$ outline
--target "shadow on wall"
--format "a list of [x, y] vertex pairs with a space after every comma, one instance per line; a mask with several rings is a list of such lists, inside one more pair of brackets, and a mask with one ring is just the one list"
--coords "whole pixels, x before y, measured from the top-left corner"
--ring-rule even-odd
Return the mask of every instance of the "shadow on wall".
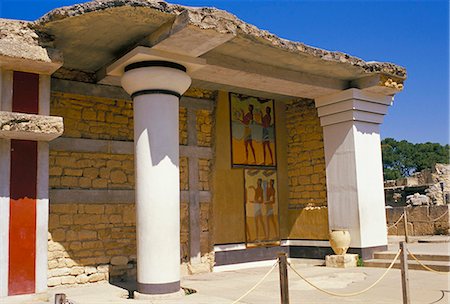
[[49, 218], [48, 269], [48, 287], [69, 284], [82, 284], [113, 279], [118, 281], [136, 277], [136, 255], [135, 210], [134, 204], [51, 204]]
[[[48, 244], [48, 286], [70, 285], [92, 283], [100, 281], [108, 281], [118, 286], [122, 286], [132, 292], [136, 279], [136, 234], [135, 207], [134, 203], [110, 204], [91, 204], [69, 203], [67, 204], [50, 204]], [[189, 261], [189, 211], [187, 203], [182, 202], [180, 206], [180, 256], [182, 265]], [[202, 257], [209, 252], [207, 246], [207, 227], [208, 217], [204, 218], [208, 210], [202, 210]]]

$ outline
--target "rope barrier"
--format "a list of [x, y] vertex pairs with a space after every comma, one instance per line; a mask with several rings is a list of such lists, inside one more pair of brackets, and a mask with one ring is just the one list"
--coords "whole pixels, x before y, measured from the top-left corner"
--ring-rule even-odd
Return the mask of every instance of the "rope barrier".
[[253, 291], [267, 278], [270, 273], [274, 270], [278, 263], [278, 260], [271, 268], [256, 284], [240, 297], [231, 304], [235, 304], [237, 303]]
[[369, 290], [379, 283], [387, 274], [392, 268], [393, 267], [401, 252], [401, 250], [399, 250], [390, 265], [381, 277], [371, 285], [363, 290], [361, 291], [356, 292], [352, 293], [344, 293], [342, 294], [329, 291], [323, 289], [317, 286], [308, 280], [306, 278], [296, 271], [290, 263], [288, 264], [291, 269], [302, 279], [308, 284], [318, 290], [330, 295], [334, 296], [343, 297], [347, 297], [356, 296], [368, 291]]
[[[436, 218], [435, 219], [431, 219], [427, 214], [427, 216], [429, 220], [429, 221], [433, 222], [437, 221], [442, 218], [446, 215], [448, 214], [449, 210], [447, 210], [447, 211]], [[403, 213], [398, 220], [393, 224], [389, 226], [387, 226], [387, 229], [389, 229], [396, 226], [402, 219], [403, 219], [404, 215]]]
[[433, 222], [437, 221], [446, 215], [449, 211], [448, 209], [446, 212], [434, 219], [430, 219], [430, 218], [427, 214], [428, 219], [432, 222]]
[[450, 275], [450, 273], [448, 272], [443, 272], [435, 270], [423, 264], [412, 252], [407, 249], [408, 254], [416, 261], [425, 269], [431, 272], [433, 272], [442, 275]]
[[396, 226], [403, 218], [404, 216], [404, 212], [397, 221], [392, 225], [387, 227], [387, 229], [389, 229]]

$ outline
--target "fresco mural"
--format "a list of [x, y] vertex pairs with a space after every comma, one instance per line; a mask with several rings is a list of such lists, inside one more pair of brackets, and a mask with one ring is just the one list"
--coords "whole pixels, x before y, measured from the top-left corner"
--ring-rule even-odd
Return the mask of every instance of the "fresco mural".
[[231, 129], [231, 133], [232, 163], [233, 167], [246, 166], [257, 166], [276, 167], [275, 142], [274, 100], [268, 99], [264, 99], [242, 95], [240, 94], [230, 93]]
[[247, 243], [262, 244], [273, 243], [279, 241], [278, 205], [277, 184], [277, 176], [275, 170], [244, 169], [245, 193], [246, 230]]

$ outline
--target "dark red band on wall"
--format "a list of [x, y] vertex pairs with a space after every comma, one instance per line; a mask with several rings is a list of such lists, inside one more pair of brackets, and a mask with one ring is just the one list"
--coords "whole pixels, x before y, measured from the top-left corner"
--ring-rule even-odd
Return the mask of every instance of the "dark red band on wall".
[[[35, 292], [36, 276], [36, 210], [37, 188], [37, 141], [11, 140], [10, 202], [9, 246], [8, 291], [8, 295], [30, 294]], [[34, 114], [38, 114], [39, 110], [39, 75], [35, 74], [20, 72], [14, 72], [13, 77], [13, 94], [12, 111], [17, 112]]]
[[20, 72], [15, 71], [13, 74], [13, 96], [12, 111], [16, 112], [34, 114], [38, 114], [39, 110], [39, 75], [30, 73]]
[[36, 229], [36, 200], [37, 168], [37, 142], [33, 141], [11, 140], [11, 165], [10, 188], [10, 215], [9, 238], [9, 267], [8, 294], [13, 295], [35, 293], [35, 287]]

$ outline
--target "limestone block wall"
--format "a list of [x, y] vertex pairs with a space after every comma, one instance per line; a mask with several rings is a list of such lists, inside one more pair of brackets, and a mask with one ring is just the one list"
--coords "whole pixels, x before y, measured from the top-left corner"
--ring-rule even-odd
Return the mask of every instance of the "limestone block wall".
[[70, 203], [68, 204], [51, 204], [49, 220], [48, 267], [48, 286], [54, 286], [65, 284], [80, 284], [108, 280], [110, 276], [130, 276], [135, 274], [136, 253], [135, 228], [135, 212], [133, 204], [82, 204]]
[[[433, 206], [413, 206], [407, 208], [408, 230], [408, 235], [416, 236], [431, 235], [450, 235], [450, 217], [449, 213], [450, 205], [435, 205]], [[404, 208], [402, 207], [395, 207], [391, 208], [387, 208], [386, 213], [388, 232], [389, 235], [405, 235], [404, 223], [402, 219], [399, 223], [398, 219], [402, 216]]]
[[287, 152], [287, 170], [289, 185], [289, 215], [290, 237], [304, 239], [328, 239], [328, 229], [326, 179], [325, 162], [323, 139], [323, 132], [314, 102], [313, 100], [305, 99], [300, 99], [286, 104], [286, 117], [287, 139], [288, 143]]
[[[50, 192], [48, 286], [81, 284], [136, 275], [136, 261], [134, 187], [133, 115], [131, 102], [121, 89], [53, 79], [51, 101], [51, 114], [64, 117], [65, 131], [61, 138], [50, 144]], [[210, 184], [210, 172], [212, 156], [212, 113], [214, 109], [214, 92], [191, 88], [180, 102], [179, 120], [180, 132], [180, 188], [181, 192], [180, 217], [181, 261], [188, 264], [197, 251], [201, 253], [201, 262], [209, 263], [212, 249], [210, 206], [211, 197]], [[191, 223], [200, 223], [197, 229]]]
[[55, 115], [63, 117], [65, 126], [64, 137], [102, 139], [133, 140], [133, 108], [130, 100], [116, 99], [91, 96], [87, 99], [85, 95], [57, 92], [53, 91], [51, 95], [51, 115]]
[[198, 146], [201, 146], [210, 147], [211, 145], [212, 118], [211, 111], [203, 110], [198, 110], [196, 113], [196, 122], [197, 138], [197, 142]]
[[[98, 139], [123, 140], [133, 141], [133, 108], [131, 100], [120, 99], [92, 96], [87, 97], [86, 95], [53, 91], [51, 95], [51, 115], [56, 116], [60, 116], [64, 118], [64, 137]], [[180, 107], [179, 114], [179, 123], [180, 145], [187, 145], [187, 111], [185, 107]]]
[[295, 204], [321, 206], [326, 205], [326, 188], [325, 161], [323, 141], [323, 132], [314, 103], [315, 101], [302, 99], [291, 103], [287, 105], [286, 120], [288, 135], [288, 173], [290, 189], [290, 203]]
[[53, 188], [78, 189], [134, 189], [134, 163], [132, 155], [122, 154], [92, 153], [54, 151], [50, 151], [49, 163], [50, 167], [49, 172], [49, 186]]

